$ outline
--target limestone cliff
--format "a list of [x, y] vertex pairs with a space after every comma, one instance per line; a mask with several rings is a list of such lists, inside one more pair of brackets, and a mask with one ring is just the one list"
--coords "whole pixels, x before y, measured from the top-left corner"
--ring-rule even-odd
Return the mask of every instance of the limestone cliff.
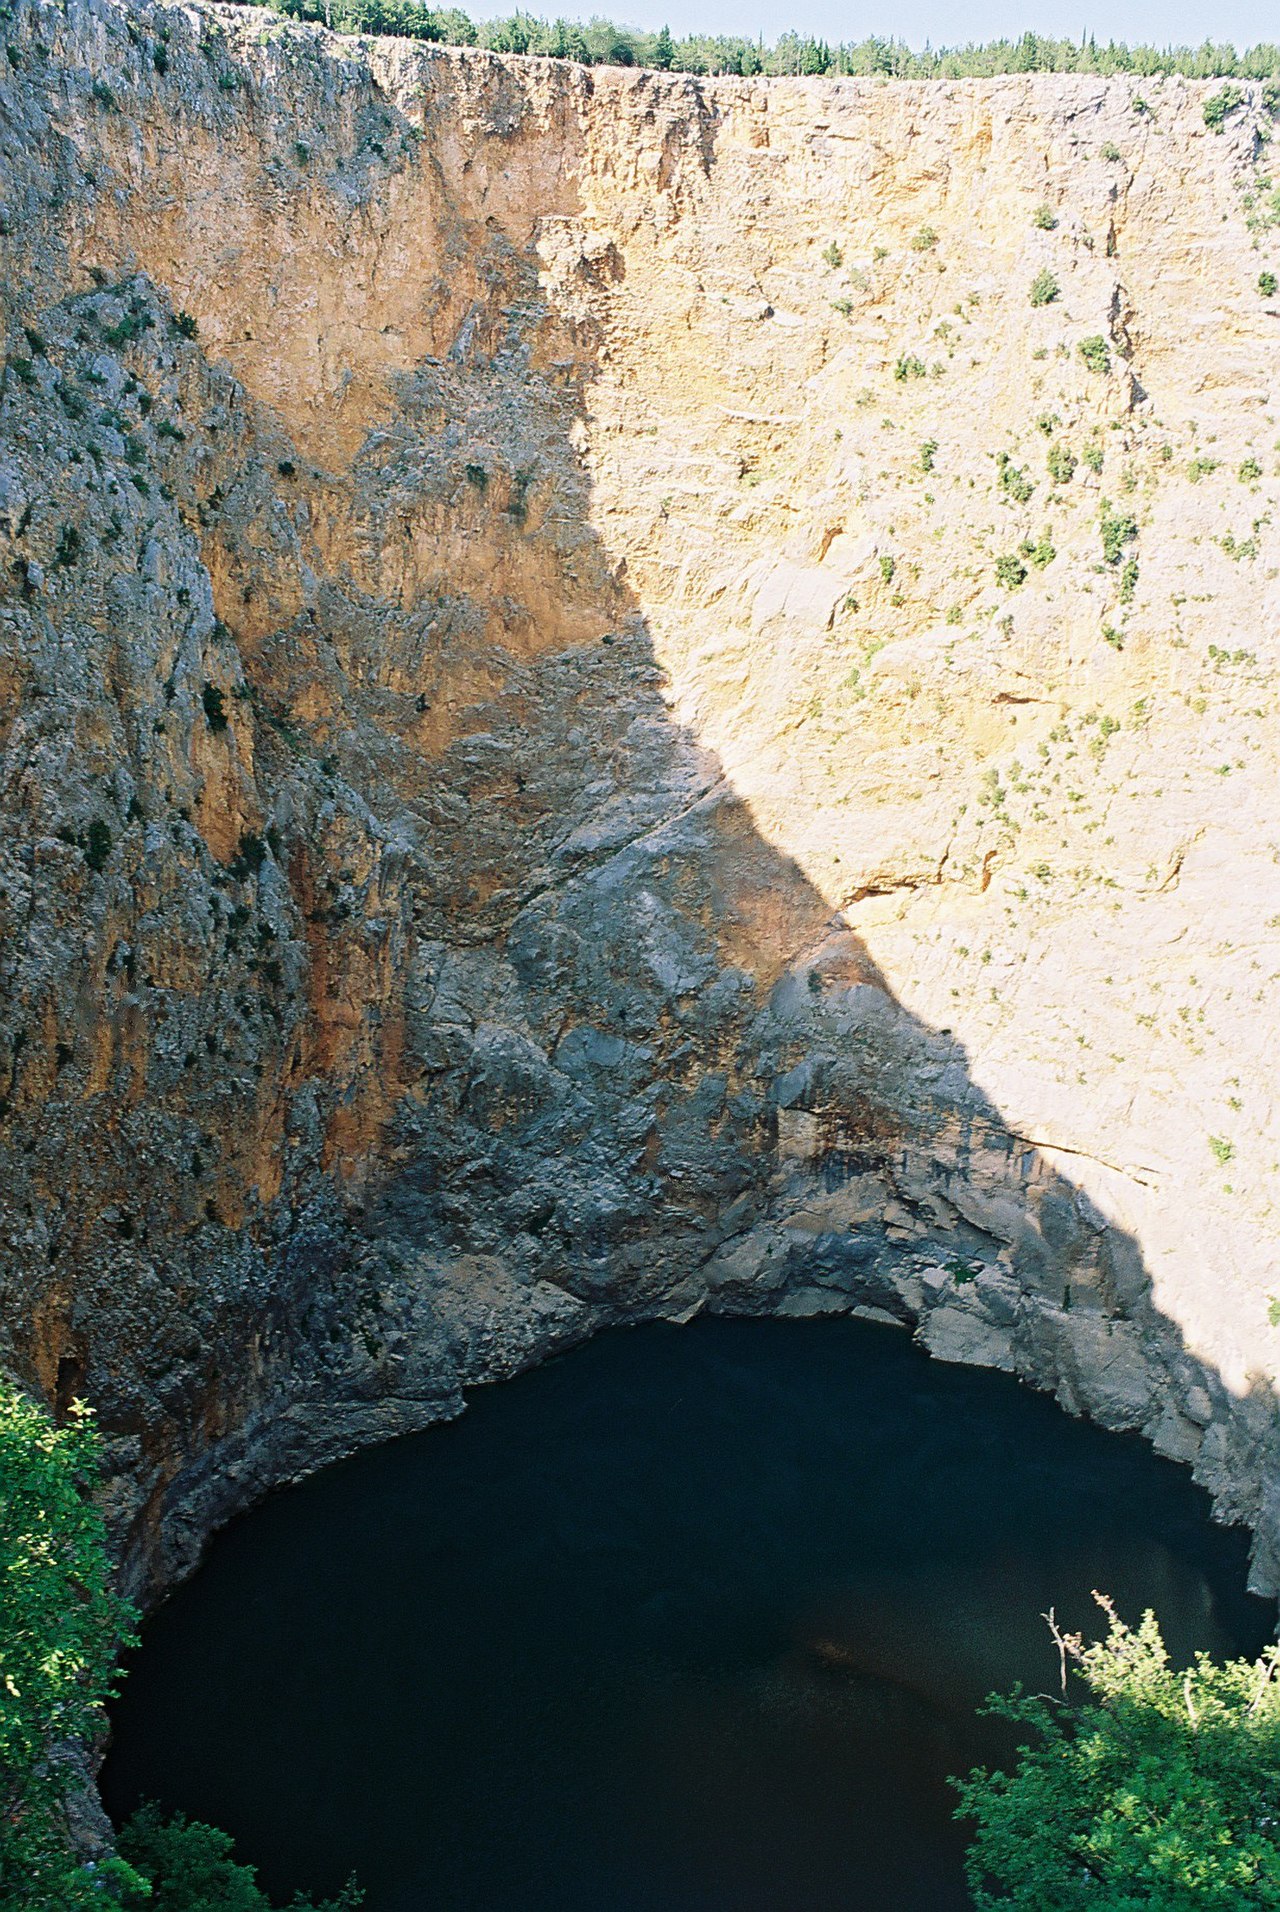
[[702, 81], [331, 36], [251, 9], [16, 1], [0, 66], [5, 364], [0, 412], [0, 1050], [5, 1358], [55, 1399], [86, 1391], [109, 1431], [118, 1527], [135, 1586], [156, 1589], [190, 1564], [211, 1526], [266, 1485], [361, 1442], [458, 1410], [461, 1391], [613, 1321], [697, 1311], [861, 1308], [903, 1320], [940, 1356], [998, 1363], [1196, 1466], [1226, 1514], [1256, 1526], [1258, 1583], [1280, 1578], [1274, 1411], [1278, 863], [1276, 413], [1279, 235], [1258, 89], [1213, 132], [1200, 84], [1030, 76], [983, 82]]

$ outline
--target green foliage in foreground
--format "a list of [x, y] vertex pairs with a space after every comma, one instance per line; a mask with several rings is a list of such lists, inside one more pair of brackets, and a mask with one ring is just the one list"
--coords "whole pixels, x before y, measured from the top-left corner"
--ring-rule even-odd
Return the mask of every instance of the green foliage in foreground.
[[133, 1614], [112, 1592], [103, 1523], [85, 1494], [97, 1477], [97, 1439], [90, 1416], [77, 1405], [63, 1427], [56, 1427], [39, 1407], [12, 1388], [0, 1384], [0, 1903], [7, 1907], [58, 1907], [60, 1912], [104, 1902], [100, 1882], [73, 1863], [67, 1849], [62, 1804], [75, 1775], [65, 1761], [75, 1741], [94, 1738], [103, 1728], [103, 1704], [112, 1692], [117, 1649], [130, 1636]]
[[[105, 1726], [104, 1705], [115, 1689], [117, 1653], [133, 1639], [134, 1611], [112, 1592], [104, 1525], [90, 1497], [99, 1477], [99, 1443], [92, 1416], [77, 1402], [63, 1426], [55, 1426], [43, 1408], [0, 1379], [0, 1904], [9, 1912], [105, 1912], [114, 1907], [147, 1912], [273, 1912], [250, 1867], [235, 1863], [228, 1835], [178, 1816], [166, 1823], [154, 1808], [143, 1808], [122, 1830], [119, 1855], [86, 1864], [71, 1845], [65, 1811], [67, 1797], [84, 1779], [73, 1760], [77, 1743], [96, 1741]], [[351, 1886], [338, 1899], [319, 1906], [297, 1898], [292, 1912], [354, 1912], [362, 1895]]]
[[[836, 45], [788, 30], [771, 45], [741, 36], [694, 34], [675, 40], [665, 26], [657, 32], [639, 30], [595, 17], [585, 24], [559, 18], [551, 22], [520, 11], [501, 19], [476, 22], [458, 8], [428, 6], [420, 0], [268, 0], [275, 10], [296, 18], [323, 22], [347, 33], [393, 34], [428, 41], [571, 59], [584, 63], [647, 67], [699, 74], [822, 75], [889, 78], [980, 77], [1031, 72], [1155, 75], [1178, 73], [1187, 77], [1269, 81], [1280, 75], [1280, 46], [1264, 42], [1243, 51], [1207, 41], [1199, 48], [1167, 48], [1057, 39], [1032, 32], [983, 44], [915, 51], [898, 40], [876, 36]], [[1224, 88], [1225, 102], [1214, 110], [1218, 128], [1240, 101]], [[1268, 98], [1270, 110], [1280, 107], [1280, 97]]]
[[[144, 1806], [126, 1823], [119, 1838], [121, 1856], [151, 1883], [147, 1897], [124, 1901], [150, 1912], [272, 1912], [269, 1900], [256, 1881], [254, 1868], [235, 1862], [231, 1837], [216, 1828], [175, 1815], [166, 1821], [155, 1807]], [[364, 1895], [351, 1885], [336, 1899], [317, 1906], [301, 1897], [294, 1899], [291, 1912], [355, 1912]]]
[[1269, 1647], [1258, 1662], [1213, 1663], [1201, 1654], [1185, 1674], [1171, 1668], [1154, 1616], [1148, 1612], [1136, 1632], [1126, 1627], [1104, 1600], [1110, 1624], [1106, 1640], [1085, 1646], [1078, 1636], [1060, 1637], [1064, 1666], [1073, 1661], [1086, 1692], [1080, 1705], [1020, 1692], [987, 1702], [989, 1711], [1033, 1730], [1036, 1742], [1022, 1746], [1011, 1774], [977, 1769], [956, 1784], [962, 1800], [956, 1816], [977, 1822], [966, 1865], [975, 1905], [983, 1912], [998, 1908], [1062, 1912], [1228, 1912], [1228, 1908], [1280, 1908], [1280, 1651]]

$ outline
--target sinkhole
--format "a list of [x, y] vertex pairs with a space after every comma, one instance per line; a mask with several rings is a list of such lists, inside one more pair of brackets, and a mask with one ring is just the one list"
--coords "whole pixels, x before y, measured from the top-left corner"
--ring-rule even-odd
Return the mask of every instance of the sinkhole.
[[1217, 1527], [1191, 1477], [1138, 1441], [1077, 1422], [1006, 1375], [933, 1363], [896, 1330], [845, 1317], [801, 1321], [714, 1319], [613, 1331], [518, 1379], [477, 1392], [462, 1419], [363, 1453], [273, 1497], [219, 1535], [200, 1571], [149, 1622], [115, 1713], [103, 1795], [116, 1816], [148, 1797], [229, 1829], [271, 1893], [334, 1892], [354, 1869], [373, 1912], [936, 1912], [968, 1905], [948, 1776], [1010, 1752], [1009, 1730], [976, 1712], [992, 1688], [1054, 1686], [1057, 1662], [1041, 1613], [1092, 1633], [1104, 1630], [1090, 1590], [1109, 1592], [1127, 1620], [1155, 1608], [1173, 1656], [1255, 1654], [1272, 1634], [1274, 1607], [1246, 1593], [1247, 1536]]

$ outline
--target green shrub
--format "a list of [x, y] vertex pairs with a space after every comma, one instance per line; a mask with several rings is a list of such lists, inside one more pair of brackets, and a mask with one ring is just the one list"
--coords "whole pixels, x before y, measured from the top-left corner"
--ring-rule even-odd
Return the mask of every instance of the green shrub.
[[930, 439], [922, 444], [919, 454], [919, 467], [924, 472], [931, 472], [934, 468], [935, 460], [938, 447], [937, 441]]
[[89, 825], [85, 841], [85, 860], [91, 870], [101, 872], [109, 858], [112, 847], [112, 834], [109, 826], [102, 818], [94, 818]]
[[1083, 461], [1094, 474], [1100, 474], [1103, 468], [1104, 454], [1101, 446], [1096, 444], [1085, 445], [1082, 454]]
[[1025, 581], [1027, 574], [1026, 567], [1016, 555], [1006, 553], [998, 556], [995, 565], [995, 574], [998, 582], [1007, 589], [1017, 588]]
[[1008, 453], [1003, 451], [997, 457], [998, 482], [1005, 494], [1016, 503], [1026, 503], [1034, 493], [1035, 485], [1030, 479], [1025, 469], [1014, 465]]
[[1037, 569], [1043, 569], [1055, 559], [1056, 551], [1052, 543], [1047, 528], [1035, 542], [1029, 539], [1024, 540], [1019, 548], [1021, 554]]
[[1265, 298], [1275, 297], [1278, 287], [1277, 276], [1269, 270], [1264, 270], [1259, 276], [1257, 284], [1259, 293]]
[[902, 355], [896, 363], [894, 375], [897, 382], [905, 382], [909, 379], [922, 378], [926, 376], [927, 367], [916, 355]]
[[173, 317], [171, 321], [172, 330], [179, 336], [192, 341], [197, 337], [198, 327], [196, 319], [188, 312], [180, 309]]
[[1139, 565], [1137, 559], [1129, 558], [1124, 565], [1121, 574], [1118, 594], [1120, 603], [1125, 606], [1130, 603], [1135, 595], [1139, 576]]
[[103, 324], [102, 331], [104, 340], [115, 349], [130, 341], [141, 337], [153, 324], [153, 318], [140, 303], [135, 302], [116, 324]]
[[1114, 511], [1109, 501], [1105, 498], [1101, 501], [1100, 526], [1104, 559], [1111, 566], [1120, 562], [1125, 544], [1135, 540], [1139, 532], [1136, 521], [1131, 517]]
[[1100, 335], [1093, 335], [1079, 342], [1078, 349], [1079, 354], [1091, 372], [1105, 374], [1109, 372], [1111, 363], [1109, 350], [1106, 340]]
[[1198, 455], [1190, 464], [1188, 468], [1188, 476], [1191, 482], [1198, 483], [1205, 477], [1216, 471], [1219, 467], [1219, 461], [1207, 455]]
[[1238, 469], [1238, 477], [1241, 482], [1252, 483], [1261, 479], [1262, 473], [1261, 466], [1255, 458], [1249, 456], [1244, 459]]
[[96, 1481], [97, 1441], [91, 1415], [79, 1402], [71, 1406], [63, 1426], [55, 1427], [45, 1411], [6, 1382], [0, 1381], [0, 1904], [33, 1912], [73, 1912], [115, 1902], [110, 1886], [140, 1883], [112, 1865], [90, 1871], [71, 1853], [62, 1807], [76, 1777], [56, 1751], [66, 1741], [95, 1739], [104, 1728], [103, 1706], [114, 1690], [116, 1649], [132, 1637], [133, 1612], [111, 1592], [104, 1525], [87, 1494]]
[[229, 865], [230, 874], [238, 881], [245, 881], [252, 877], [257, 878], [267, 857], [268, 846], [263, 836], [255, 832], [246, 831], [241, 833], [236, 856]]
[[1216, 133], [1222, 132], [1227, 118], [1243, 101], [1244, 95], [1239, 87], [1229, 82], [1215, 94], [1205, 101], [1202, 108], [1204, 123]]
[[1052, 481], [1056, 484], [1065, 484], [1070, 482], [1078, 462], [1073, 452], [1065, 443], [1057, 442], [1049, 447], [1046, 460]]
[[1101, 149], [1101, 156], [1107, 163], [1115, 163], [1120, 161], [1122, 156], [1119, 147], [1112, 141], [1105, 141]]
[[910, 242], [911, 248], [918, 252], [922, 252], [934, 249], [938, 243], [938, 235], [934, 229], [927, 224], [921, 226], [913, 236]]
[[1033, 307], [1041, 307], [1056, 300], [1059, 296], [1060, 286], [1053, 273], [1046, 268], [1041, 268], [1033, 280], [1030, 290], [1030, 302]]
[[[255, 1869], [234, 1859], [234, 1842], [224, 1831], [177, 1814], [166, 1821], [155, 1806], [145, 1805], [121, 1829], [118, 1848], [125, 1861], [152, 1886], [150, 1895], [137, 1903], [148, 1912], [271, 1912], [271, 1903], [257, 1882]], [[295, 1898], [289, 1912], [356, 1912], [364, 1895], [351, 1883], [336, 1899], [316, 1906], [309, 1900]]]
[[1110, 1626], [1106, 1640], [1085, 1645], [1079, 1636], [1059, 1636], [1065, 1690], [1069, 1676], [1084, 1691], [1074, 1706], [1042, 1694], [992, 1697], [986, 1710], [1017, 1725], [1022, 1741], [1011, 1773], [976, 1769], [956, 1784], [961, 1800], [956, 1816], [976, 1822], [966, 1866], [975, 1908], [1067, 1912], [1235, 1912], [1280, 1904], [1280, 1817], [1268, 1807], [1280, 1791], [1280, 1651], [1269, 1646], [1254, 1665], [1240, 1659], [1217, 1665], [1201, 1653], [1186, 1673], [1171, 1667], [1156, 1621], [1149, 1611], [1135, 1632], [1126, 1627], [1103, 1599]]
[[1050, 231], [1056, 229], [1058, 221], [1051, 208], [1043, 202], [1036, 210], [1032, 217], [1032, 224], [1037, 230]]
[[887, 584], [892, 582], [896, 567], [895, 559], [889, 554], [881, 554], [878, 560], [882, 581]]
[[1243, 649], [1238, 649], [1233, 652], [1210, 643], [1207, 650], [1207, 655], [1217, 673], [1227, 666], [1255, 665], [1256, 661], [1256, 653]]
[[821, 256], [825, 264], [832, 269], [837, 269], [843, 264], [843, 257], [840, 246], [833, 240], [824, 250]]
[[224, 694], [221, 689], [210, 682], [205, 682], [202, 692], [202, 705], [207, 722], [211, 731], [217, 733], [225, 731], [228, 726]]

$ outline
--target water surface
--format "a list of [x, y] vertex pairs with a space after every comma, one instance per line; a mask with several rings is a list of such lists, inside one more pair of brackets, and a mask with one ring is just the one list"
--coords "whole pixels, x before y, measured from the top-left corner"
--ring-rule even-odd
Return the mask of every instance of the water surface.
[[1268, 1637], [1274, 1610], [1245, 1594], [1245, 1536], [1211, 1526], [1206, 1496], [1140, 1442], [1076, 1423], [1005, 1376], [932, 1363], [893, 1329], [830, 1318], [818, 1321], [710, 1321], [613, 1333], [510, 1384], [478, 1391], [461, 1421], [371, 1451], [276, 1496], [216, 1539], [204, 1568], [148, 1625], [116, 1715], [104, 1794], [117, 1815], [146, 1795], [229, 1828], [273, 1892], [334, 1890], [352, 1868], [368, 1890], [367, 1912], [944, 1912], [967, 1905], [947, 1776], [1004, 1751], [1003, 1729], [974, 1717], [983, 1694], [1017, 1679], [1049, 1688], [1057, 1668], [1040, 1612], [1096, 1631], [1090, 1588], [1111, 1592], [1128, 1619], [1153, 1605], [1174, 1654], [1256, 1652]]

